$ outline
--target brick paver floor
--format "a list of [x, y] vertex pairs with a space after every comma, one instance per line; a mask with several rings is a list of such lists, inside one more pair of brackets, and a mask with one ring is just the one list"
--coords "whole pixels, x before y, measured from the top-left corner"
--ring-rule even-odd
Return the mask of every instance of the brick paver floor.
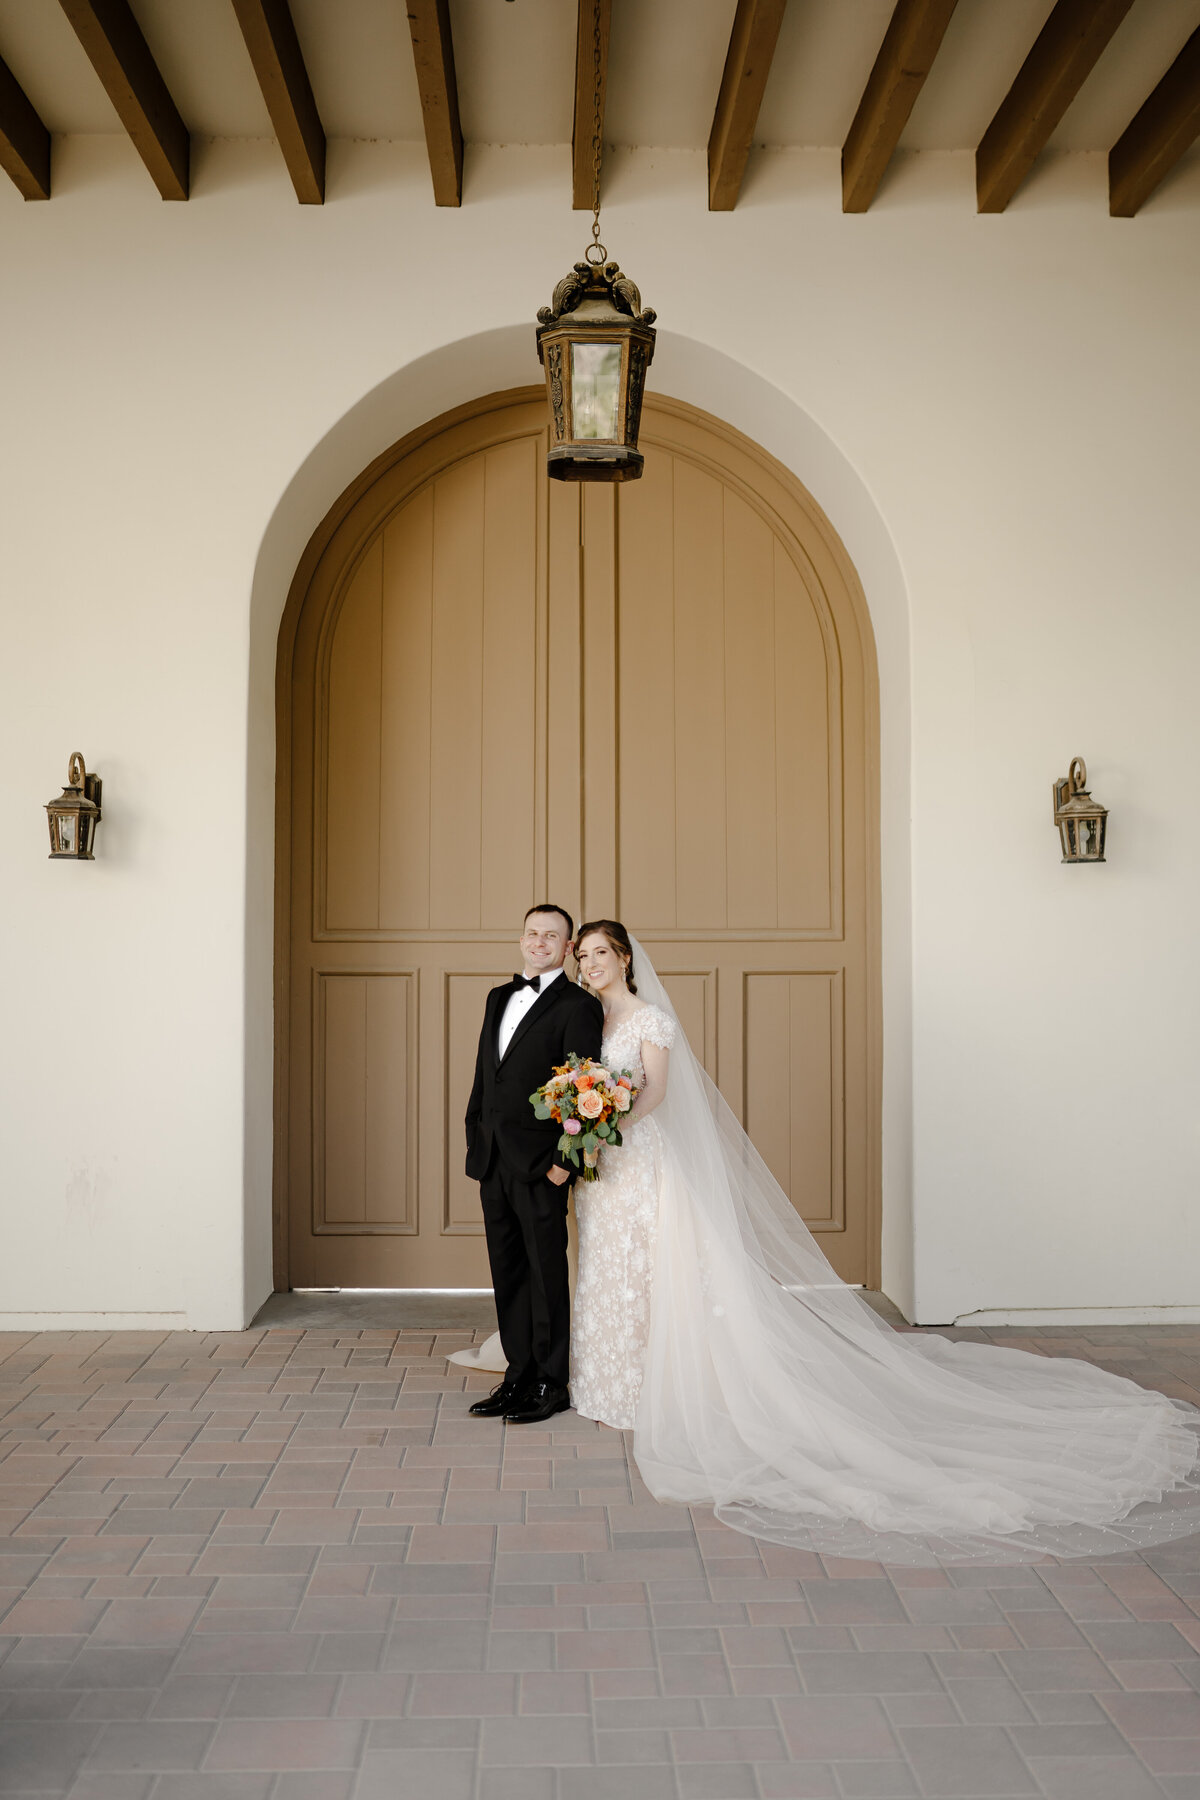
[[[642, 1489], [621, 1435], [564, 1415], [548, 1430], [469, 1420], [465, 1408], [488, 1384], [444, 1362], [467, 1332], [267, 1329], [236, 1334], [58, 1333], [0, 1338], [3, 1615], [0, 1627], [0, 1795], [79, 1800], [789, 1800], [1048, 1796], [1052, 1800], [1193, 1800], [1200, 1795], [1200, 1538], [1142, 1556], [1003, 1569], [901, 1570], [780, 1550], [719, 1527], [705, 1510], [657, 1506]], [[1171, 1393], [1200, 1401], [1200, 1328], [984, 1334], [1048, 1353], [1083, 1355]]]

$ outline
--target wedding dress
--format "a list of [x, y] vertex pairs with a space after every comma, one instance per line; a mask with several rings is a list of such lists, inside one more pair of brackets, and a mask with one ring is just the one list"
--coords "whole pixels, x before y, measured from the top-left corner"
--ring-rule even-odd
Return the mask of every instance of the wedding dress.
[[[623, 1127], [623, 1145], [609, 1154], [601, 1152], [598, 1181], [575, 1184], [574, 1194], [578, 1236], [578, 1270], [571, 1320], [571, 1390], [573, 1406], [580, 1415], [622, 1429], [633, 1429], [649, 1338], [663, 1140], [654, 1116]], [[670, 1051], [677, 1037], [675, 1022], [658, 1007], [647, 1005], [621, 1021], [603, 1040], [602, 1059], [615, 1073], [629, 1073], [637, 1089], [646, 1083], [641, 1044], [647, 1040]]]
[[601, 1152], [599, 1181], [575, 1186], [581, 1252], [572, 1341], [572, 1393], [578, 1411], [633, 1430], [633, 1453], [646, 1486], [660, 1500], [712, 1504], [723, 1522], [750, 1535], [816, 1551], [893, 1563], [1004, 1562], [1135, 1550], [1200, 1532], [1200, 1411], [1086, 1363], [893, 1330], [837, 1276], [689, 1047], [660, 980], [635, 941], [634, 964], [640, 995], [648, 1001], [605, 1039], [605, 1059], [639, 1074], [641, 1038], [672, 1045], [666, 1097], [654, 1114], [629, 1128], [622, 1149]]

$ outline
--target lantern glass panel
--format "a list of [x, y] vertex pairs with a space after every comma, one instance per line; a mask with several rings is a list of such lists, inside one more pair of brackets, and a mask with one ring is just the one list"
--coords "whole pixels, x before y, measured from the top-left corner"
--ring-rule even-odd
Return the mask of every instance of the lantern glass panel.
[[62, 853], [73, 854], [77, 847], [76, 832], [77, 814], [59, 814], [57, 818], [58, 834], [58, 847]]
[[618, 343], [577, 343], [572, 344], [572, 400], [573, 434], [576, 440], [599, 440], [616, 441], [618, 437], [621, 350]]

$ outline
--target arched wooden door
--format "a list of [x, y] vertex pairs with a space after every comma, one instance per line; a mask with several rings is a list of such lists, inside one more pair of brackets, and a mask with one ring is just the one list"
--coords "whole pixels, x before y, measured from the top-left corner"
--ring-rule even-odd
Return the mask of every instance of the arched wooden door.
[[298, 574], [281, 636], [277, 1189], [281, 1284], [328, 1287], [468, 1287], [489, 1285], [476, 1188], [464, 1178], [462, 1120], [485, 991], [511, 971], [525, 907], [548, 897], [584, 916], [619, 916], [651, 947], [697, 1050], [842, 1276], [871, 1283], [877, 1268], [879, 1066], [876, 675], [869, 624], [853, 572], [829, 525], [797, 483], [747, 440], [684, 404], [647, 397], [644, 479], [616, 488], [547, 482], [544, 398], [524, 389], [449, 416], [397, 447], [362, 477], [318, 533]]

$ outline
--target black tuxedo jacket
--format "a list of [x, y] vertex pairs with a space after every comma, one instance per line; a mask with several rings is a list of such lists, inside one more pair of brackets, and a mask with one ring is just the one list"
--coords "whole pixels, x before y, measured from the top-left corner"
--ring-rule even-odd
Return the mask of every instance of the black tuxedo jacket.
[[538, 1121], [528, 1098], [572, 1052], [581, 1057], [600, 1058], [604, 1015], [599, 1001], [562, 974], [556, 977], [523, 1017], [502, 1060], [498, 1055], [498, 1028], [505, 1007], [514, 990], [511, 980], [488, 994], [479, 1044], [474, 1082], [466, 1114], [467, 1175], [481, 1181], [489, 1171], [494, 1146], [501, 1160], [517, 1178], [530, 1183], [541, 1179], [556, 1161], [575, 1174], [573, 1166], [557, 1155], [556, 1145], [562, 1129], [555, 1120]]

